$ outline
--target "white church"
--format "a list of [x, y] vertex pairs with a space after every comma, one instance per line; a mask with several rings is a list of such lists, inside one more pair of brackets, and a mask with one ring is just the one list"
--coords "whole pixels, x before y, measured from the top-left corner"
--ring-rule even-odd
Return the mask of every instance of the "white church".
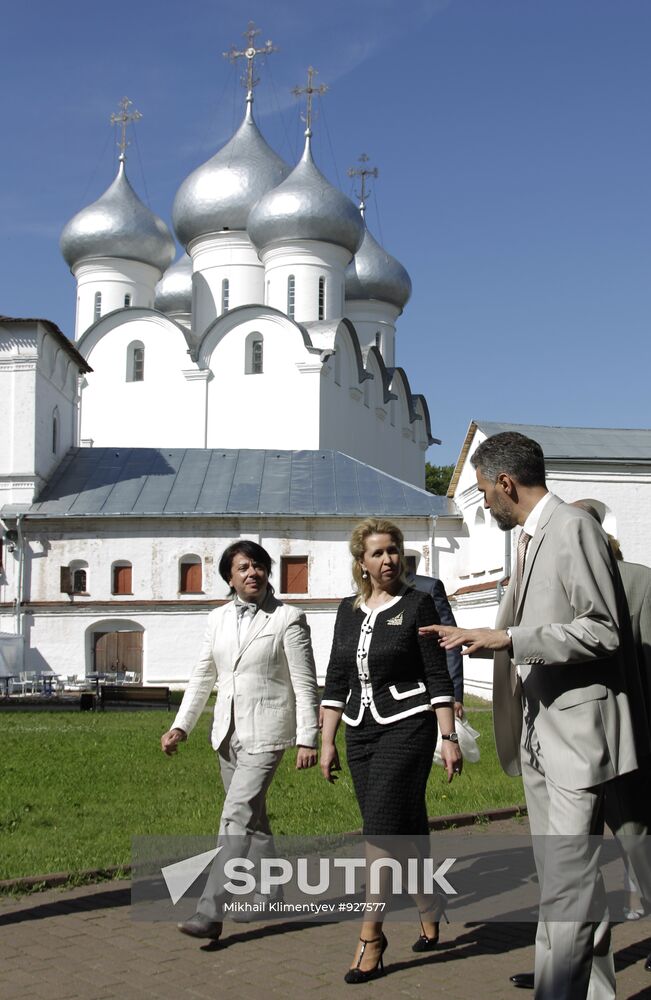
[[[425, 452], [434, 443], [427, 404], [397, 363], [396, 328], [412, 291], [408, 273], [374, 238], [364, 219], [364, 166], [360, 209], [327, 181], [311, 152], [313, 80], [308, 75], [305, 149], [293, 168], [269, 147], [254, 120], [253, 60], [258, 53], [252, 35], [246, 52], [248, 82], [244, 120], [228, 143], [182, 181], [172, 208], [173, 228], [184, 251], [175, 263], [175, 241], [166, 224], [145, 206], [131, 187], [126, 170], [126, 126], [133, 117], [126, 98], [117, 119], [122, 126], [119, 170], [109, 189], [65, 225], [60, 247], [77, 285], [74, 343], [49, 320], [0, 318], [0, 676], [52, 672], [63, 679], [99, 672], [128, 672], [146, 684], [184, 685], [195, 662], [207, 614], [227, 593], [216, 567], [222, 548], [240, 536], [260, 542], [274, 558], [273, 582], [278, 596], [305, 609], [311, 626], [319, 676], [325, 676], [337, 603], [352, 590], [347, 538], [360, 516], [387, 515], [403, 527], [410, 564], [418, 573], [442, 577], [460, 624], [491, 623], [510, 564], [511, 535], [501, 533], [481, 504], [468, 457], [485, 436], [513, 425], [472, 422], [446, 498], [425, 492]], [[607, 529], [620, 538], [627, 559], [651, 564], [651, 431], [522, 427], [545, 448], [551, 488], [565, 499], [589, 497], [601, 502]], [[490, 664], [472, 659], [466, 669], [467, 689], [490, 697]]]

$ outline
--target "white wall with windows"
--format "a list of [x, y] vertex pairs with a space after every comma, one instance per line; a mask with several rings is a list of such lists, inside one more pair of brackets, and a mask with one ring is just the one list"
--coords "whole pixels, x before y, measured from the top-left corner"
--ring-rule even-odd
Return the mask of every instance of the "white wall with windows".
[[264, 300], [264, 268], [246, 233], [231, 231], [197, 237], [187, 248], [193, 263], [193, 298], [192, 321], [193, 330], [200, 334], [218, 317], [227, 311], [251, 303], [262, 304]]
[[76, 266], [73, 273], [77, 281], [77, 301], [75, 339], [79, 339], [85, 331], [101, 318], [114, 311], [134, 307], [152, 308], [154, 300], [155, 286], [162, 274], [156, 267], [138, 261], [107, 257], [86, 259]]
[[89, 331], [78, 344], [94, 371], [85, 378], [81, 404], [81, 440], [91, 440], [97, 446], [203, 447], [205, 443], [205, 396], [207, 372], [203, 377], [189, 356], [186, 335], [177, 325], [160, 314], [132, 307], [129, 311], [131, 318], [127, 323], [117, 316], [107, 317]]

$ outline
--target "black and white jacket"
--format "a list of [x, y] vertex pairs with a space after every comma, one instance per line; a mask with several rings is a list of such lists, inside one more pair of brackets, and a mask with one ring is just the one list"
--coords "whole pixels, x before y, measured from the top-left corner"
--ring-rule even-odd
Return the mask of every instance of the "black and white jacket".
[[343, 720], [352, 727], [359, 725], [367, 707], [378, 724], [390, 723], [440, 705], [454, 705], [453, 687], [447, 668], [446, 657], [435, 638], [419, 638], [418, 627], [439, 623], [439, 617], [430, 595], [406, 587], [401, 593], [383, 606], [371, 610], [364, 604], [354, 610], [354, 597], [344, 598], [338, 610], [322, 706], [344, 709]]

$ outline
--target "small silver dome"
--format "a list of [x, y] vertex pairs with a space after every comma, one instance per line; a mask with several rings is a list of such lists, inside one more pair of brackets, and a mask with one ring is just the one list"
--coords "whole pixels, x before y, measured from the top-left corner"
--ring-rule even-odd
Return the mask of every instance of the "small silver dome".
[[155, 289], [154, 308], [165, 313], [191, 313], [192, 303], [192, 259], [185, 253], [166, 270]]
[[124, 161], [121, 161], [116, 179], [99, 199], [76, 214], [64, 227], [60, 240], [60, 250], [71, 269], [84, 258], [101, 257], [110, 257], [134, 260], [148, 264], [163, 272], [175, 257], [175, 244], [167, 225], [140, 201], [126, 177]]
[[252, 241], [259, 251], [276, 242], [291, 240], [311, 240], [335, 244], [344, 247], [354, 254], [363, 238], [363, 223], [359, 213], [352, 201], [330, 184], [313, 162], [308, 136], [303, 157], [286, 180], [267, 194], [255, 205], [250, 214], [247, 229]]
[[345, 296], [347, 300], [363, 300], [374, 299], [393, 304], [402, 310], [411, 296], [412, 286], [410, 278], [405, 268], [378, 243], [366, 228], [360, 248], [345, 270]]
[[176, 195], [173, 207], [173, 223], [179, 240], [186, 248], [190, 241], [198, 236], [225, 230], [245, 231], [249, 213], [254, 204], [268, 191], [282, 182], [291, 169], [271, 148], [263, 138], [253, 118], [249, 102], [243, 122], [229, 142], [210, 159], [191, 173], [182, 183]]

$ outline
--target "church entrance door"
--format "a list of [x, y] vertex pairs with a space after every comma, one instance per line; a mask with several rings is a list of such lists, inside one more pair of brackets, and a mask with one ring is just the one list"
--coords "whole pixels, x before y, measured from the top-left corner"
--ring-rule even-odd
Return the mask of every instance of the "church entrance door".
[[142, 669], [143, 631], [111, 631], [111, 632], [94, 632], [94, 670], [99, 673], [133, 672], [142, 677]]

